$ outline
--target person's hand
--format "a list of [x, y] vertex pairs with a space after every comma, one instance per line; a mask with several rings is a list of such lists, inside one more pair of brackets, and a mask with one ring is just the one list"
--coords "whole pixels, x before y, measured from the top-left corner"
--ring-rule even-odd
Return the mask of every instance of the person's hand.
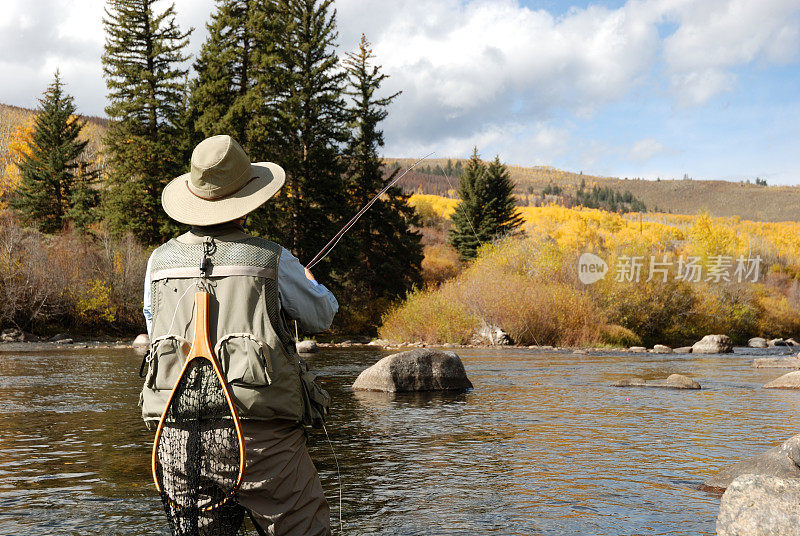
[[306, 267], [305, 270], [305, 276], [311, 281], [316, 281], [311, 271]]

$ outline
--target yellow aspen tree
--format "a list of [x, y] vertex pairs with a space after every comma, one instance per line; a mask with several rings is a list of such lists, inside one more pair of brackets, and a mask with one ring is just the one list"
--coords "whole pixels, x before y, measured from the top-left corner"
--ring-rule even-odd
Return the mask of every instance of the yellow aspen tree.
[[22, 161], [23, 157], [31, 154], [32, 150], [35, 115], [31, 114], [26, 122], [19, 124], [12, 132], [5, 152], [2, 156], [2, 175], [0, 175], [0, 209], [5, 209], [7, 204], [6, 201], [9, 195], [19, 186], [21, 179], [21, 175], [20, 170], [17, 164]]

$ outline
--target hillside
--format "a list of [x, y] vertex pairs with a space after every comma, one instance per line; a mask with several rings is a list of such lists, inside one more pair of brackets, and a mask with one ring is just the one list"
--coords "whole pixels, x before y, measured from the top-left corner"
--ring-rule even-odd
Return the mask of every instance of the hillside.
[[[14, 136], [31, 123], [35, 114], [34, 110], [0, 103], [0, 192], [7, 179], [8, 170], [18, 158], [8, 150]], [[102, 145], [102, 139], [107, 129], [108, 119], [92, 116], [82, 116], [87, 122], [81, 133], [81, 138], [90, 140], [85, 151], [86, 160], [97, 161], [101, 167], [100, 152]]]
[[[537, 206], [560, 201], [556, 197], [543, 195], [543, 191], [549, 186], [558, 186], [568, 195], [575, 193], [583, 180], [587, 186], [609, 187], [622, 193], [629, 191], [651, 211], [691, 215], [707, 209], [713, 216], [726, 217], [738, 216], [743, 219], [757, 221], [800, 221], [800, 188], [793, 186], [763, 186], [738, 182], [687, 179], [681, 180], [662, 180], [624, 179], [609, 177], [600, 177], [563, 171], [547, 166], [524, 167], [518, 166], [509, 166], [509, 171], [517, 186], [515, 192], [521, 206]], [[401, 184], [405, 191], [454, 197], [458, 182], [458, 177], [422, 172], [415, 169], [402, 179]], [[390, 168], [399, 164], [403, 169], [414, 162], [410, 159], [387, 158], [386, 162]], [[430, 159], [417, 167], [446, 167], [448, 159]], [[452, 166], [457, 166], [458, 160], [451, 160]]]
[[[763, 186], [738, 182], [684, 179], [658, 181], [595, 176], [569, 172], [546, 166], [523, 167], [509, 165], [509, 170], [517, 186], [515, 193], [521, 206], [537, 206], [563, 202], [564, 198], [574, 197], [582, 181], [588, 189], [594, 186], [611, 189], [624, 193], [628, 191], [651, 211], [692, 215], [706, 209], [715, 216], [724, 217], [738, 216], [744, 219], [756, 221], [800, 221], [800, 188], [785, 186]], [[446, 168], [449, 161], [455, 169], [466, 160], [428, 159], [404, 177], [400, 184], [406, 191], [454, 198], [459, 179], [454, 174], [448, 177], [435, 173], [437, 167]], [[5, 178], [7, 166], [13, 163], [14, 157], [7, 149], [15, 131], [29, 123], [35, 111], [25, 108], [0, 104], [0, 184]], [[108, 121], [99, 117], [83, 117], [88, 121], [81, 136], [90, 141], [86, 151], [88, 159], [97, 161], [101, 169], [103, 164], [100, 152]], [[412, 164], [414, 160], [406, 158], [386, 158], [389, 169], [398, 166], [404, 168]], [[557, 196], [545, 194], [546, 189], [552, 190], [555, 185], [563, 192]]]

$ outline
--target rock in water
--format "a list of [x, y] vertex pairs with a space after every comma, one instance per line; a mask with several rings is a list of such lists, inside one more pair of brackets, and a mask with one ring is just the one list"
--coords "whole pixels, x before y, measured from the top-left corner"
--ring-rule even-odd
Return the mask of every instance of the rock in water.
[[613, 384], [614, 387], [645, 387], [675, 389], [701, 389], [700, 384], [685, 375], [677, 374], [672, 374], [665, 380], [645, 380], [638, 378], [621, 380]]
[[800, 535], [800, 480], [749, 474], [735, 479], [722, 496], [716, 526], [718, 536], [793, 536]]
[[62, 342], [66, 340], [71, 339], [70, 335], [66, 333], [58, 333], [49, 339], [50, 342]]
[[475, 338], [475, 342], [479, 344], [487, 342], [491, 345], [508, 345], [513, 344], [511, 337], [498, 326], [483, 325], [478, 331]]
[[18, 329], [14, 328], [4, 329], [0, 335], [0, 341], [5, 342], [25, 342], [25, 334]]
[[771, 340], [767, 341], [768, 346], [771, 347], [780, 347], [787, 346], [787, 344], [785, 340], [781, 338], [776, 338]]
[[150, 345], [150, 340], [148, 334], [144, 333], [145, 334], [140, 334], [132, 341], [132, 346], [137, 347], [146, 347]]
[[673, 352], [676, 353], [681, 354], [685, 354], [692, 353], [692, 347], [688, 346], [686, 347], [679, 347], [674, 349]]
[[769, 382], [762, 387], [766, 388], [789, 389], [800, 389], [800, 371], [794, 371], [783, 375]]
[[755, 368], [789, 368], [800, 369], [800, 358], [794, 357], [767, 357], [754, 359], [752, 366]]
[[800, 460], [800, 435], [796, 435], [777, 446], [765, 452], [745, 459], [739, 462], [724, 468], [715, 475], [704, 481], [699, 488], [711, 491], [723, 491], [737, 478], [743, 475], [751, 474], [774, 477], [787, 478], [800, 478], [800, 468], [798, 464]]
[[733, 344], [731, 339], [726, 335], [705, 335], [701, 341], [699, 341], [692, 346], [692, 353], [704, 354], [731, 353], [733, 350]]
[[766, 339], [759, 337], [753, 337], [748, 342], [748, 347], [755, 348], [767, 348], [768, 346]]
[[351, 387], [356, 390], [382, 391], [389, 392], [434, 391], [444, 390], [451, 391], [468, 389], [474, 387], [467, 377], [459, 356], [455, 352], [426, 349], [420, 349], [395, 354], [385, 357], [361, 373]]
[[653, 353], [664, 354], [673, 353], [673, 349], [665, 345], [657, 344], [653, 346]]
[[642, 353], [647, 351], [647, 348], [642, 346], [633, 346], [629, 347], [628, 351], [636, 353]]
[[296, 343], [296, 349], [298, 353], [307, 354], [314, 353], [318, 353], [318, 346], [315, 340], [304, 340]]

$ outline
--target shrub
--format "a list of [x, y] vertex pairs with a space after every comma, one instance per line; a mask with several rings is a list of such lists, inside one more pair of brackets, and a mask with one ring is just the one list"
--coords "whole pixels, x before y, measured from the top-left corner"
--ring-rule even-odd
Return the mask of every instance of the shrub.
[[431, 344], [451, 343], [464, 344], [468, 343], [479, 323], [479, 319], [456, 300], [457, 291], [455, 283], [449, 282], [434, 290], [424, 291], [419, 290], [411, 293], [405, 302], [387, 312], [383, 319], [379, 333], [379, 337], [398, 342], [415, 342], [419, 341]]
[[639, 346], [643, 344], [641, 338], [629, 329], [619, 325], [613, 324], [607, 324], [600, 327], [599, 333], [600, 341], [606, 345], [616, 347], [624, 347]]
[[80, 331], [97, 330], [120, 332], [143, 329], [142, 306], [142, 284], [148, 254], [131, 235], [115, 239], [100, 231], [90, 236], [68, 231], [55, 235], [46, 235], [34, 230], [22, 228], [8, 212], [0, 212], [0, 326], [13, 326], [27, 330], [47, 331], [60, 328], [76, 329]]
[[461, 263], [458, 257], [458, 253], [453, 247], [446, 244], [437, 244], [424, 247], [424, 258], [421, 265], [423, 281], [427, 284], [432, 285], [438, 285], [449, 279], [455, 277], [461, 270]]
[[[708, 333], [725, 333], [741, 344], [753, 336], [800, 336], [800, 242], [796, 241], [800, 226], [797, 222], [773, 223], [746, 222], [735, 218], [712, 218], [708, 213], [694, 216], [631, 217], [594, 210], [550, 206], [521, 208], [528, 222], [526, 239], [510, 238], [480, 247], [476, 260], [435, 297], [451, 309], [471, 314], [481, 323], [499, 326], [521, 344], [592, 344], [593, 340], [607, 345], [662, 344], [690, 344]], [[712, 256], [762, 258], [759, 282], [730, 280], [688, 282], [677, 279], [675, 271], [679, 257], [699, 256], [706, 276]], [[405, 318], [405, 340], [415, 340], [411, 333], [426, 332], [425, 340], [454, 340], [433, 333], [448, 330], [447, 320], [415, 314]], [[608, 263], [609, 273], [600, 281], [586, 286], [577, 279], [577, 261], [582, 252], [594, 252]], [[615, 270], [622, 255], [641, 257], [644, 262], [640, 281], [617, 281]], [[647, 281], [650, 256], [672, 263], [665, 281], [659, 276]], [[417, 308], [434, 298], [418, 291], [407, 304]], [[416, 321], [426, 322], [427, 326], [413, 326]], [[403, 304], [394, 310], [401, 315]]]

